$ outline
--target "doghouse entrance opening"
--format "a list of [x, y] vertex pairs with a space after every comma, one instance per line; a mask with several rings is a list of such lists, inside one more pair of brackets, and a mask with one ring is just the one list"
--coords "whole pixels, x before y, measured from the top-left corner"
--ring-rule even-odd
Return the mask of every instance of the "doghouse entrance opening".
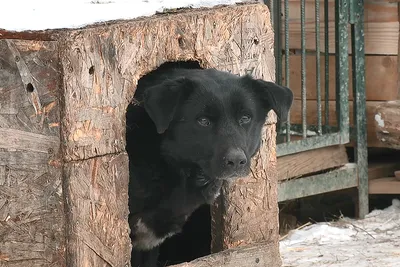
[[[163, 266], [180, 263], [193, 260], [200, 257], [210, 254], [211, 238], [211, 222], [210, 205], [204, 205], [199, 208], [190, 216], [183, 229], [182, 233], [176, 235], [166, 240], [160, 247], [159, 256], [158, 258], [159, 266]], [[154, 127], [154, 125], [142, 125], [138, 126], [136, 122], [139, 117], [143, 115], [144, 110], [142, 109], [135, 108], [135, 101], [132, 101], [127, 110], [126, 119], [126, 133], [127, 149], [129, 154], [129, 148], [133, 142], [136, 146], [140, 142], [140, 138], [150, 138], [134, 132], [137, 127]], [[155, 70], [145, 75], [139, 81], [139, 85], [141, 82], [145, 83], [147, 79], [152, 79], [157, 71], [172, 68], [201, 68], [199, 63], [195, 61], [181, 61], [177, 62], [168, 62], [163, 64]], [[130, 155], [130, 162], [135, 161], [139, 155], [134, 156]], [[154, 138], [157, 138], [157, 134], [154, 134]], [[129, 195], [132, 200], [134, 196]]]

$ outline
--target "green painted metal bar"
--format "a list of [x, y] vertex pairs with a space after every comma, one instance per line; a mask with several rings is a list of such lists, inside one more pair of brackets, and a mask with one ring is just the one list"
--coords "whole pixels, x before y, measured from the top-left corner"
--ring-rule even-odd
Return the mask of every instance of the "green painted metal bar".
[[321, 95], [321, 80], [320, 59], [320, 52], [321, 54], [320, 47], [320, 0], [315, 0], [315, 29], [316, 51], [316, 78], [317, 100], [317, 123], [318, 127], [317, 134], [320, 135], [322, 134], [322, 116]]
[[335, 33], [336, 71], [336, 110], [338, 125], [344, 139], [341, 143], [345, 143], [349, 142], [349, 105], [348, 101], [349, 93], [349, 73], [348, 50], [348, 27], [349, 17], [348, 10], [349, 0], [335, 0]]
[[301, 178], [284, 181], [278, 184], [278, 202], [290, 200], [323, 193], [328, 192], [349, 188], [356, 187], [358, 183], [357, 178], [357, 166], [354, 164], [347, 164], [345, 166], [330, 172], [307, 177], [303, 177]]
[[270, 2], [274, 2], [274, 11], [273, 9], [274, 16], [274, 20], [275, 40], [274, 38], [275, 44], [275, 52], [276, 68], [275, 72], [276, 74], [276, 78], [275, 82], [279, 84], [282, 84], [282, 40], [281, 36], [282, 32], [281, 11], [281, 0], [273, 0]]
[[341, 133], [332, 133], [330, 134], [325, 134], [321, 136], [316, 136], [289, 142], [291, 143], [282, 143], [277, 145], [277, 155], [278, 157], [282, 156], [301, 152], [319, 148], [335, 145], [341, 144], [341, 140], [343, 140], [343, 137]]
[[359, 203], [358, 214], [360, 218], [364, 218], [369, 211], [368, 196], [369, 198], [368, 187], [367, 138], [366, 111], [365, 75], [365, 61], [364, 38], [364, 0], [351, 0], [350, 17], [352, 40], [352, 50], [353, 92], [354, 98], [353, 103], [355, 128], [355, 161], [358, 167], [358, 201]]
[[329, 88], [330, 90], [329, 81], [330, 78], [329, 73], [329, 1], [325, 0], [324, 5], [324, 15], [325, 43], [325, 54], [324, 52], [325, 58], [325, 127], [326, 129], [329, 125]]
[[307, 115], [306, 102], [307, 101], [306, 94], [306, 52], [305, 19], [305, 0], [301, 0], [300, 4], [301, 22], [301, 103], [302, 119], [303, 131], [302, 129], [303, 138], [307, 138], [307, 123], [306, 119]]
[[[284, 13], [285, 21], [284, 19], [285, 27], [285, 86], [290, 88], [290, 78], [289, 57], [289, 7], [289, 0], [284, 0]], [[290, 112], [289, 112], [287, 121], [286, 126], [286, 142], [290, 142], [291, 138], [290, 132], [291, 132]]]

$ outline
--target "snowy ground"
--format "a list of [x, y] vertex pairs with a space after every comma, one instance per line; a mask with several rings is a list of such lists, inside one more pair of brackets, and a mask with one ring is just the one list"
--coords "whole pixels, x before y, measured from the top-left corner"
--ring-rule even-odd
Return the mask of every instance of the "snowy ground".
[[0, 0], [1, 9], [0, 22], [0, 29], [12, 30], [13, 31], [54, 29], [59, 28], [75, 28], [98, 22], [120, 19], [131, 19], [143, 16], [148, 16], [162, 11], [166, 8], [195, 7], [209, 7], [222, 4], [232, 4], [244, 1], [240, 0], [11, 0], [13, 1]]
[[336, 222], [330, 223], [321, 223], [309, 226], [302, 229], [292, 231], [280, 244], [280, 248], [284, 267], [317, 267], [321, 266], [340, 267], [391, 267], [400, 266], [400, 201], [395, 199], [390, 207], [383, 210], [377, 210], [373, 211], [362, 220], [355, 220], [344, 218]]

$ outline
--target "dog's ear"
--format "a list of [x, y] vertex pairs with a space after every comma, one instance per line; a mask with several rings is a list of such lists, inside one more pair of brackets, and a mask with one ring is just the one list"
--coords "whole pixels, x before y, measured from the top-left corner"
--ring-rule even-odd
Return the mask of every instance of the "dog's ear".
[[267, 114], [271, 109], [274, 110], [277, 115], [280, 122], [286, 122], [287, 120], [289, 111], [293, 102], [293, 95], [292, 91], [288, 88], [283, 86], [278, 85], [272, 82], [268, 82], [260, 79], [254, 79], [249, 76], [244, 76], [243, 80], [246, 86], [250, 86], [253, 91], [257, 97], [261, 100], [263, 106], [266, 110]]
[[159, 134], [164, 133], [168, 127], [173, 118], [177, 108], [182, 99], [183, 95], [187, 95], [188, 91], [185, 89], [190, 89], [190, 85], [191, 81], [184, 77], [173, 79], [164, 81], [159, 84], [150, 87], [145, 90], [143, 98], [145, 110], [153, 121]]

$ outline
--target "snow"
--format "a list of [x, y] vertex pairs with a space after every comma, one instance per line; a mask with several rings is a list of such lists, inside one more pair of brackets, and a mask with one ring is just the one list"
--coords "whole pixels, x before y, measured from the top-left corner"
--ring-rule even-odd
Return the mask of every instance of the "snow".
[[383, 210], [374, 210], [362, 220], [355, 220], [347, 218], [343, 218], [337, 222], [327, 223], [320, 223], [303, 228], [303, 229], [291, 231], [287, 237], [280, 242], [280, 249], [284, 267], [316, 267], [320, 266], [341, 267], [368, 267], [372, 266], [381, 267], [392, 267], [400, 265], [400, 200], [394, 199], [391, 206]]
[[119, 19], [131, 19], [143, 16], [149, 16], [161, 11], [165, 8], [195, 7], [210, 7], [222, 4], [232, 4], [244, 1], [240, 0], [14, 0], [10, 1], [4, 0], [0, 0], [1, 11], [0, 22], [0, 29], [4, 29], [12, 31], [37, 30], [64, 28], [76, 28], [95, 23]]

